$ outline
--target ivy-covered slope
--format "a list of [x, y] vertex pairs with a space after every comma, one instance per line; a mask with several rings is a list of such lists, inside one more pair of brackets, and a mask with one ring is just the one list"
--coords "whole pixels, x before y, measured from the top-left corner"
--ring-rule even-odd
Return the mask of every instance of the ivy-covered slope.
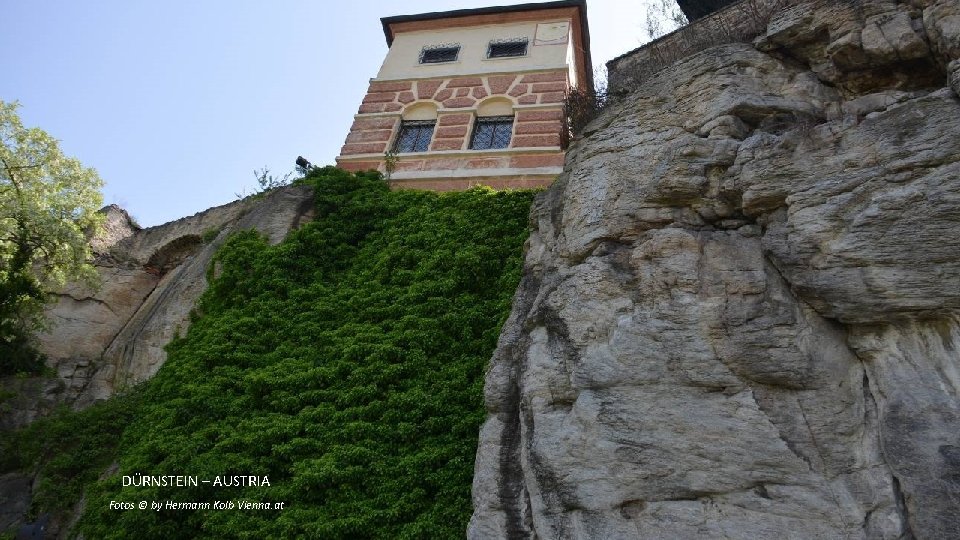
[[[221, 248], [210, 271], [210, 286], [197, 307], [189, 333], [168, 346], [169, 358], [155, 378], [138, 390], [137, 411], [119, 440], [119, 470], [87, 488], [86, 510], [77, 527], [89, 538], [256, 538], [285, 537], [334, 538], [462, 538], [471, 513], [470, 490], [478, 430], [483, 417], [482, 396], [483, 375], [518, 281], [532, 192], [498, 192], [482, 189], [446, 194], [389, 190], [378, 174], [351, 174], [331, 168], [315, 171], [305, 181], [316, 185], [318, 218], [273, 247], [254, 232], [237, 234]], [[122, 487], [122, 475], [193, 475], [203, 479], [239, 475], [268, 476], [270, 487]], [[110, 501], [284, 502], [284, 510], [117, 511], [110, 508]]]

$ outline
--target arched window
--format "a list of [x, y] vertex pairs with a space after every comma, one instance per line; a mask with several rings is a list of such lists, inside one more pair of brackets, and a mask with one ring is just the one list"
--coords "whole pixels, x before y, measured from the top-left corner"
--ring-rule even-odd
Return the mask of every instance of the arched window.
[[474, 127], [469, 148], [475, 150], [483, 150], [508, 148], [511, 141], [514, 119], [512, 104], [509, 100], [502, 98], [493, 98], [482, 103], [477, 110], [477, 117], [474, 123]]
[[397, 153], [418, 152], [428, 151], [436, 123], [437, 115], [437, 107], [433, 103], [414, 103], [405, 109], [402, 115], [401, 125], [392, 150]]

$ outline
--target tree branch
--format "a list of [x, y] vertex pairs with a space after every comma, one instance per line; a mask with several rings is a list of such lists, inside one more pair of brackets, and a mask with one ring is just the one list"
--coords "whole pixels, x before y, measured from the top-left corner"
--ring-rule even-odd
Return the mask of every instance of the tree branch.
[[42, 164], [35, 164], [19, 166], [12, 166], [6, 165], [6, 161], [4, 167], [8, 171], [34, 168], [38, 168], [42, 166]]

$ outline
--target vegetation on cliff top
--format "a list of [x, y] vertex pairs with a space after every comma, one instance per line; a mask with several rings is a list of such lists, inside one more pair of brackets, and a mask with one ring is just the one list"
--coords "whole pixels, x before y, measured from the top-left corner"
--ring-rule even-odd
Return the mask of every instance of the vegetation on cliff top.
[[[210, 286], [198, 304], [189, 333], [168, 346], [169, 358], [156, 377], [137, 390], [137, 410], [121, 435], [116, 457], [120, 470], [87, 488], [86, 512], [78, 527], [89, 538], [201, 538], [446, 538], [462, 536], [471, 512], [470, 492], [477, 435], [483, 417], [482, 396], [483, 375], [519, 279], [531, 192], [497, 192], [479, 188], [456, 194], [391, 190], [377, 173], [351, 174], [327, 167], [314, 171], [304, 181], [315, 185], [318, 218], [273, 247], [254, 231], [236, 234], [220, 249], [210, 270]], [[267, 476], [271, 486], [249, 487], [122, 487], [122, 475], [191, 475], [203, 480], [241, 475]], [[188, 502], [240, 501], [284, 503], [284, 510], [111, 511], [110, 501]]]

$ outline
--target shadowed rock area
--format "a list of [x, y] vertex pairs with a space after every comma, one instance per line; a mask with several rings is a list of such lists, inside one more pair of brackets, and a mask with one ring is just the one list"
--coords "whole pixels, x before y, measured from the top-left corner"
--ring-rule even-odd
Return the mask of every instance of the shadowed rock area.
[[[522, 282], [487, 375], [485, 397], [488, 413], [478, 447], [469, 538], [793, 538], [960, 539], [960, 178], [960, 105], [955, 84], [960, 45], [960, 3], [935, 1], [808, 4], [780, 13], [757, 43], [717, 46], [681, 60], [631, 92], [592, 123], [569, 153], [565, 174], [534, 204]], [[856, 73], [837, 59], [840, 51], [867, 59]], [[915, 68], [920, 79], [904, 79]]]

